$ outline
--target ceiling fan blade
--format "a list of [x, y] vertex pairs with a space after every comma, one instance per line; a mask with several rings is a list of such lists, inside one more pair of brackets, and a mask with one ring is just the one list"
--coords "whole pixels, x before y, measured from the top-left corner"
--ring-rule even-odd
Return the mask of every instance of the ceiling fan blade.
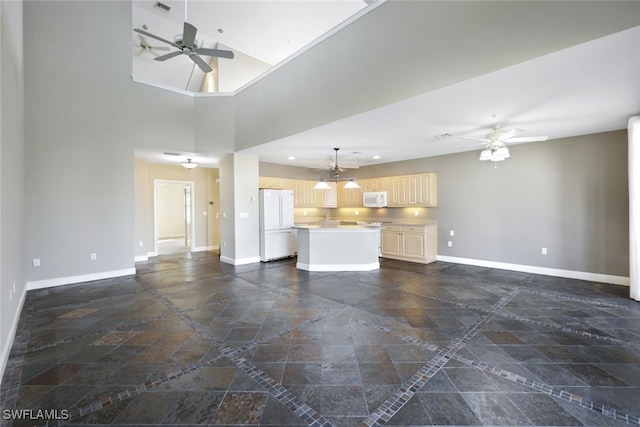
[[196, 51], [197, 53], [209, 56], [226, 58], [231, 59], [233, 59], [235, 55], [232, 51], [215, 49], [203, 48], [197, 48]]
[[134, 53], [135, 58], [136, 57], [138, 57], [144, 54], [145, 50], [143, 49], [141, 49], [137, 51]]
[[176, 44], [172, 42], [155, 35], [143, 30], [139, 29], [134, 29], [134, 31], [140, 34], [142, 34], [160, 41], [175, 47], [179, 48]]
[[183, 30], [182, 41], [185, 46], [193, 46], [195, 42], [195, 39], [197, 31], [196, 27], [189, 23], [185, 21]]
[[212, 69], [206, 61], [205, 61], [199, 56], [195, 54], [190, 54], [189, 57], [204, 73], [207, 73], [212, 71]]
[[511, 138], [520, 133], [524, 132], [523, 130], [519, 129], [513, 129], [511, 130], [506, 132], [506, 133], [499, 135], [497, 139], [500, 140], [506, 140]]
[[159, 61], [164, 61], [171, 58], [181, 55], [183, 53], [180, 51], [175, 51], [170, 53], [154, 58], [154, 60]]
[[479, 141], [485, 143], [492, 142], [488, 139], [484, 138], [464, 137], [460, 137], [457, 139], [462, 139], [474, 141]]
[[170, 49], [169, 47], [161, 46], [149, 46], [150, 51], [151, 50], [160, 51], [169, 51]]
[[524, 137], [510, 138], [503, 141], [507, 142], [512, 143], [535, 142], [539, 142], [549, 140], [549, 136], [532, 136], [530, 137]]

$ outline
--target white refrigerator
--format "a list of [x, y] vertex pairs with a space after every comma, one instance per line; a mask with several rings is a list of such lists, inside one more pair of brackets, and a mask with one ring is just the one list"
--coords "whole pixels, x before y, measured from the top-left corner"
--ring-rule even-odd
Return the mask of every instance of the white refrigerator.
[[261, 189], [259, 193], [260, 195], [260, 259], [264, 262], [272, 260], [290, 257], [294, 256], [296, 252], [296, 231], [292, 228], [294, 224], [294, 200], [293, 191], [289, 190], [281, 190]]

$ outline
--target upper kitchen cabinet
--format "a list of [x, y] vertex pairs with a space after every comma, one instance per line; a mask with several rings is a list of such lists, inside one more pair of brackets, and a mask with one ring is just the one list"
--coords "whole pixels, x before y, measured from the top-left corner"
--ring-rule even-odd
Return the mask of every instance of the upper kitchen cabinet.
[[362, 192], [363, 192], [362, 188], [343, 188], [345, 183], [338, 183], [338, 198], [337, 203], [338, 207], [363, 207]]
[[331, 188], [327, 190], [318, 190], [313, 188], [316, 183], [315, 181], [305, 180], [286, 179], [269, 177], [259, 177], [259, 184], [261, 188], [284, 189], [293, 191], [294, 195], [294, 207], [299, 208], [333, 208], [337, 207], [337, 193], [336, 184], [332, 182], [328, 183]]
[[267, 177], [262, 177], [262, 175], [259, 179], [259, 189], [285, 189], [283, 186], [285, 181], [283, 178]]
[[[423, 173], [425, 174], [406, 175], [386, 178], [388, 198], [388, 207], [410, 207], [414, 206], [425, 207], [437, 207], [437, 175], [434, 173]], [[379, 192], [385, 190], [375, 190]]]

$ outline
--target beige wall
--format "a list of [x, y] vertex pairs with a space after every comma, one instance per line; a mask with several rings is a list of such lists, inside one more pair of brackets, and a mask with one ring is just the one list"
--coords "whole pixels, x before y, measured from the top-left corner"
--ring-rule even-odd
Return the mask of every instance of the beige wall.
[[142, 259], [146, 256], [155, 255], [154, 228], [154, 186], [156, 180], [194, 182], [193, 196], [194, 200], [195, 246], [196, 250], [210, 250], [219, 247], [220, 238], [219, 199], [218, 169], [200, 167], [193, 169], [186, 169], [181, 166], [151, 163], [143, 159], [135, 159], [136, 216], [135, 233], [137, 239], [135, 243], [137, 259]]

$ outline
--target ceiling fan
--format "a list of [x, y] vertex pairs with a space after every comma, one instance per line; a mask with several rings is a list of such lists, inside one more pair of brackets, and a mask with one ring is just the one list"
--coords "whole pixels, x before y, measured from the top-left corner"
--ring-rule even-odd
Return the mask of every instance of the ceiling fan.
[[206, 48], [200, 47], [200, 43], [196, 39], [197, 28], [191, 24], [185, 21], [183, 28], [183, 33], [174, 37], [174, 41], [172, 42], [163, 38], [150, 33], [143, 29], [134, 29], [135, 32], [153, 38], [176, 48], [179, 50], [154, 58], [156, 61], [164, 61], [182, 54], [186, 55], [205, 73], [211, 72], [213, 68], [198, 54], [231, 59], [235, 57], [233, 51]]
[[493, 125], [493, 132], [486, 135], [485, 138], [460, 137], [463, 139], [478, 141], [485, 145], [485, 149], [481, 151], [480, 160], [490, 160], [495, 162], [504, 160], [510, 156], [506, 143], [514, 143], [537, 142], [548, 140], [548, 136], [515, 137], [525, 131], [521, 129], [514, 129], [507, 131], [501, 131], [500, 124]]
[[[338, 162], [338, 152], [341, 148], [333, 148], [335, 151], [335, 161], [330, 163], [329, 162], [329, 166], [330, 180], [332, 180], [337, 184], [340, 179], [340, 173], [346, 170], [346, 169], [340, 166]], [[316, 189], [330, 189], [330, 186], [323, 180], [325, 179], [320, 179], [313, 188]], [[354, 179], [351, 179], [345, 184], [344, 188], [360, 188], [360, 186], [356, 183]]]
[[[133, 54], [136, 56], [140, 56], [146, 53], [150, 53], [157, 57], [158, 55], [157, 51], [167, 51], [171, 49], [169, 47], [161, 46], [154, 46], [150, 45], [145, 36], [138, 34], [139, 40], [134, 46], [140, 49]], [[145, 23], [142, 27], [145, 32], [148, 28], [146, 24]]]

